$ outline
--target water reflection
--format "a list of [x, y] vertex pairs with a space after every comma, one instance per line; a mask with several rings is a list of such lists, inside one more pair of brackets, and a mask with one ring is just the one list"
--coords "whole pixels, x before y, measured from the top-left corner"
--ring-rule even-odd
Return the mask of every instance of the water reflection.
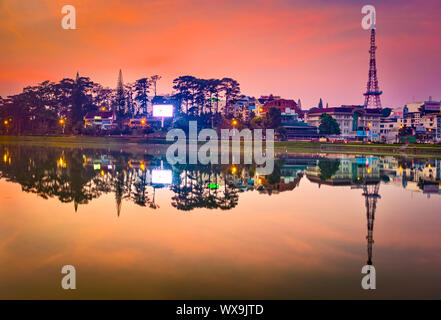
[[[359, 288], [361, 265], [375, 263], [382, 271], [383, 280], [393, 282], [378, 292], [385, 297], [397, 297], [407, 290], [393, 291], [403, 282], [396, 274], [408, 275], [413, 269], [433, 277], [426, 281], [416, 278], [407, 283], [407, 289], [419, 288], [423, 293], [432, 282], [440, 265], [438, 239], [439, 216], [429, 207], [439, 204], [440, 160], [361, 155], [277, 154], [274, 172], [268, 176], [257, 175], [255, 165], [169, 166], [161, 152], [111, 150], [97, 149], [33, 147], [21, 145], [0, 145], [0, 180], [20, 184], [22, 191], [57, 201], [43, 201], [23, 196], [24, 204], [20, 206], [21, 193], [15, 189], [0, 199], [5, 212], [1, 254], [5, 262], [1, 267], [7, 269], [2, 281], [9, 281], [9, 290], [0, 293], [9, 298], [12, 285], [18, 298], [30, 289], [16, 268], [23, 264], [22, 252], [27, 258], [35, 256], [33, 263], [25, 262], [34, 274], [41, 274], [40, 262], [44, 261], [54, 270], [48, 285], [41, 283], [48, 297], [58, 296], [57, 292], [47, 287], [51, 283], [58, 283], [59, 265], [66, 262], [80, 265], [90, 282], [97, 278], [96, 267], [117, 282], [113, 297], [126, 298], [123, 293], [138, 287], [138, 282], [147, 281], [146, 288], [155, 287], [151, 292], [139, 290], [133, 297], [158, 298], [157, 292], [172, 287], [178, 278], [179, 288], [164, 296], [175, 298], [191, 297], [206, 298], [232, 297], [305, 298], [305, 292], [315, 297], [336, 297], [335, 292], [325, 291], [330, 281], [339, 289], [337, 296], [350, 297], [363, 295]], [[82, 296], [94, 298], [104, 282], [104, 278]], [[60, 206], [57, 202], [70, 203], [72, 213], [54, 214]], [[379, 210], [375, 236], [382, 244], [374, 248], [374, 224], [377, 205]], [[434, 197], [428, 201], [416, 195], [414, 200], [402, 195], [415, 193]], [[133, 273], [133, 278], [115, 272], [122, 266]], [[401, 265], [410, 252], [415, 257]], [[425, 211], [425, 215], [414, 216], [417, 210]], [[139, 214], [144, 212], [161, 213], [149, 215]], [[412, 232], [412, 239], [402, 236]], [[4, 191], [9, 183], [3, 183]], [[312, 294], [311, 283], [316, 290]], [[41, 297], [36, 293], [30, 297]], [[391, 263], [396, 269], [388, 268]], [[36, 253], [37, 248], [45, 249]]]
[[428, 195], [440, 194], [441, 174], [441, 160], [433, 159], [412, 159], [391, 157], [327, 155], [313, 154], [277, 154], [273, 174], [266, 176], [259, 176], [254, 165], [182, 165], [168, 166], [164, 154], [140, 154], [109, 150], [45, 148], [14, 145], [0, 147], [3, 161], [0, 165], [0, 178], [19, 183], [23, 191], [37, 194], [46, 199], [54, 197], [65, 203], [73, 203], [76, 212], [79, 205], [85, 205], [104, 194], [111, 193], [115, 195], [116, 215], [120, 216], [122, 208], [122, 200], [129, 200], [140, 206], [147, 207], [154, 210], [161, 207], [155, 200], [156, 189], [167, 187], [172, 191], [171, 205], [179, 211], [189, 211], [199, 208], [229, 210], [237, 206], [240, 193], [256, 190], [258, 194], [269, 195], [295, 190], [304, 176], [311, 182], [318, 185], [339, 186], [347, 186], [353, 189], [362, 189], [366, 209], [367, 229], [367, 264], [372, 264], [373, 231], [377, 199], [381, 198], [379, 191], [381, 182], [398, 186], [413, 192], [421, 192]]
[[427, 194], [440, 194], [441, 169], [441, 160], [431, 159], [412, 159], [389, 157], [328, 155], [310, 154], [280, 154], [276, 156], [275, 167], [272, 174], [265, 176], [257, 174], [255, 165], [180, 165], [172, 166], [168, 165], [164, 156], [159, 154], [140, 154], [109, 150], [48, 148], [13, 145], [2, 145], [0, 149], [3, 159], [0, 165], [0, 178], [21, 184], [23, 192], [35, 193], [44, 198], [57, 198], [63, 203], [73, 203], [76, 212], [79, 205], [84, 205], [104, 194], [111, 193], [115, 194], [115, 204], [117, 216], [121, 214], [122, 200], [128, 200], [151, 209], [159, 209], [159, 204], [154, 200], [157, 188], [169, 188], [173, 193], [171, 203], [177, 210], [188, 211], [198, 208], [228, 210], [237, 206], [240, 193], [256, 190], [261, 195], [270, 195], [294, 190], [305, 175], [309, 181], [318, 185], [347, 186], [353, 189], [363, 189], [369, 221], [374, 219], [376, 200], [381, 197], [378, 193], [380, 182], [400, 186], [409, 191]]

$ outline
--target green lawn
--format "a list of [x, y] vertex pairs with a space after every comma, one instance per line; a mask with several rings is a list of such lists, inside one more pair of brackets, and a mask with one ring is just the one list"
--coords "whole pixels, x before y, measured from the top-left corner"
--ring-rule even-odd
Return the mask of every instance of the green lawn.
[[[276, 152], [298, 152], [351, 153], [359, 153], [368, 152], [374, 154], [386, 154], [422, 155], [441, 156], [441, 145], [417, 144], [412, 144], [405, 147], [401, 144], [373, 144], [351, 143], [326, 143], [302, 141], [276, 141], [275, 146]], [[165, 144], [172, 143], [165, 140], [151, 137], [133, 136], [92, 137], [85, 136], [0, 136], [0, 143], [14, 143], [64, 147], [94, 147], [98, 148], [109, 147], [126, 147], [129, 145], [133, 147], [140, 146], [147, 144]]]

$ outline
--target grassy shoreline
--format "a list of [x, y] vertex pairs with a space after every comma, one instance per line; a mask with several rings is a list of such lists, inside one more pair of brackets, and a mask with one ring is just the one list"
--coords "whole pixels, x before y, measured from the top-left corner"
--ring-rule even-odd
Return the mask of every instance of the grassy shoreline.
[[[300, 141], [275, 141], [275, 152], [312, 153], [367, 153], [379, 155], [391, 155], [430, 156], [441, 157], [441, 145], [416, 144], [406, 145], [397, 144], [393, 145], [387, 144], [334, 143], [327, 143]], [[18, 144], [25, 144], [47, 146], [70, 147], [116, 148], [127, 147], [140, 147], [145, 144], [154, 145], [166, 145], [171, 143], [163, 138], [157, 137], [129, 136], [96, 137], [80, 136], [0, 136], [0, 144], [7, 144], [11, 143]]]

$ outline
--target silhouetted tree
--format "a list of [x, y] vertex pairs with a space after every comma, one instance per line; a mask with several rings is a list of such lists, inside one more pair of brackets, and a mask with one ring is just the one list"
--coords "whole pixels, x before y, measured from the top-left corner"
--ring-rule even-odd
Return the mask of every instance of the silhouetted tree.
[[319, 164], [318, 165], [320, 169], [320, 173], [319, 178], [323, 181], [325, 181], [333, 177], [338, 170], [340, 165], [340, 161], [338, 160], [334, 160], [326, 159], [324, 160], [319, 160]]
[[224, 78], [221, 80], [222, 84], [222, 89], [224, 92], [226, 103], [226, 111], [227, 113], [231, 113], [231, 107], [236, 103], [239, 98], [240, 94], [240, 87], [239, 83], [235, 80], [230, 78]]
[[125, 118], [126, 110], [126, 99], [125, 95], [123, 79], [121, 70], [119, 70], [119, 74], [117, 83], [116, 92], [116, 101], [115, 99], [116, 111], [115, 109], [117, 116], [119, 122], [124, 116]]
[[137, 80], [136, 80], [134, 89], [135, 93], [135, 100], [139, 103], [142, 110], [141, 112], [143, 113], [147, 112], [147, 106], [148, 100], [149, 102], [148, 96], [150, 85], [151, 84], [148, 78], [142, 78]]
[[321, 97], [318, 105], [319, 110], [320, 109], [323, 109], [323, 102]]
[[341, 133], [340, 127], [338, 123], [331, 115], [324, 113], [320, 116], [320, 121], [319, 130], [321, 134], [337, 134], [337, 135]]
[[83, 118], [85, 114], [84, 106], [91, 103], [91, 96], [89, 91], [93, 86], [93, 82], [87, 77], [80, 77], [78, 71], [77, 73], [75, 83], [74, 82], [72, 93], [72, 101], [71, 118], [70, 116], [72, 126], [74, 130], [78, 130], [78, 128], [82, 126]]
[[269, 128], [276, 129], [280, 127], [281, 125], [281, 110], [277, 108], [271, 107], [268, 113], [268, 123], [267, 127]]
[[158, 75], [152, 75], [150, 79], [154, 86], [154, 94], [156, 97], [157, 93], [157, 83], [162, 77]]

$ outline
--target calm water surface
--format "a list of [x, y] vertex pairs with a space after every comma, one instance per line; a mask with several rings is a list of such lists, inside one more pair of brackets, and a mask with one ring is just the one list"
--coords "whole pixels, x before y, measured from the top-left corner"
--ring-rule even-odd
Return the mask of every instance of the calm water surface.
[[[58, 298], [63, 299], [103, 298], [168, 299], [253, 299], [354, 298], [358, 299], [385, 298], [441, 298], [441, 160], [363, 155], [278, 154], [274, 174], [258, 177], [254, 166], [168, 166], [160, 147], [149, 146], [139, 151], [42, 147], [19, 145], [0, 145], [0, 299]], [[361, 267], [371, 262], [377, 270], [377, 290], [364, 292], [361, 287]], [[61, 290], [61, 266], [71, 264], [77, 269], [77, 291]]]

